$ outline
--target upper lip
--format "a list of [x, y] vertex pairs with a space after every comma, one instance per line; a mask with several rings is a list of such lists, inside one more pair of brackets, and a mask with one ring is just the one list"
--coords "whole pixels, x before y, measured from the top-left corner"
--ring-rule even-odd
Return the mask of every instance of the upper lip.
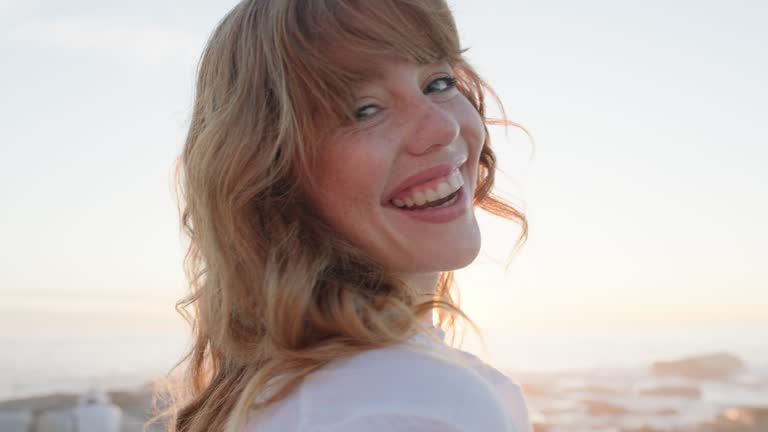
[[434, 179], [448, 175], [454, 170], [464, 164], [468, 157], [463, 155], [457, 157], [450, 161], [441, 163], [419, 172], [406, 178], [386, 195], [383, 201], [384, 204], [388, 204], [390, 200], [406, 189], [415, 185], [427, 182]]

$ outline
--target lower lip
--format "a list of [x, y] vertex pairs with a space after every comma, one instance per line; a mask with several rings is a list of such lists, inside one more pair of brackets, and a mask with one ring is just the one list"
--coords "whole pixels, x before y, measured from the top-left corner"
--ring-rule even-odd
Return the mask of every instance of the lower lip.
[[458, 218], [466, 212], [467, 208], [466, 204], [467, 200], [467, 196], [464, 185], [459, 190], [456, 200], [452, 205], [446, 207], [436, 208], [429, 208], [421, 210], [402, 210], [392, 206], [394, 210], [407, 216], [423, 222], [434, 223], [444, 223], [452, 221]]

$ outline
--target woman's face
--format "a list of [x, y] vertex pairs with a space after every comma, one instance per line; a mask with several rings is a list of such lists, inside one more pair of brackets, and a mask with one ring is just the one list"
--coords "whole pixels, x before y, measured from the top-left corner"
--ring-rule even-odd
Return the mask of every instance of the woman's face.
[[[356, 88], [355, 124], [337, 129], [320, 147], [316, 169], [317, 188], [308, 192], [321, 217], [344, 237], [368, 253], [390, 271], [405, 273], [421, 273], [447, 271], [465, 267], [474, 260], [480, 249], [481, 237], [472, 204], [480, 152], [484, 139], [484, 128], [480, 116], [468, 100], [454, 85], [452, 70], [448, 63], [421, 65], [393, 60], [376, 67], [376, 77]], [[447, 200], [443, 208], [422, 208]]]

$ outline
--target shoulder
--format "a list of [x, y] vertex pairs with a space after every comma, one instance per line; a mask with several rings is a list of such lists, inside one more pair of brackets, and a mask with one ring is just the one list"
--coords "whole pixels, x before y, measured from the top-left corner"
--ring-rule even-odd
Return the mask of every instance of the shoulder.
[[449, 347], [435, 347], [431, 350], [420, 350], [404, 345], [367, 351], [332, 363], [308, 376], [302, 386], [300, 395], [302, 421], [308, 430], [342, 432], [354, 430], [402, 430], [393, 427], [394, 422], [407, 430], [510, 431], [506, 408], [491, 384], [476, 370], [458, 363]]
[[515, 381], [505, 373], [484, 362], [473, 354], [459, 350], [455, 350], [456, 354], [459, 355], [489, 383], [493, 386], [510, 416], [517, 432], [527, 432], [532, 431], [532, 427], [528, 410], [528, 404], [521, 385]]
[[445, 345], [435, 345], [426, 350], [416, 350], [409, 346], [397, 345], [390, 347], [368, 351], [334, 361], [307, 376], [296, 390], [287, 399], [254, 413], [249, 431], [354, 432], [363, 430], [367, 432], [472, 432], [476, 431], [503, 432], [532, 432], [521, 387], [504, 374], [483, 362], [471, 354]]

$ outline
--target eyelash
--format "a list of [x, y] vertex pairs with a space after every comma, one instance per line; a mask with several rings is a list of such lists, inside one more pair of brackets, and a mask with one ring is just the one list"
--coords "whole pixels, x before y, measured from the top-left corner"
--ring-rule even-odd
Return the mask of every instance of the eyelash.
[[[428, 88], [437, 82], [442, 81], [446, 83], [446, 88], [441, 90], [436, 90], [434, 91], [442, 92], [450, 90], [456, 87], [457, 78], [450, 76], [444, 76], [431, 81], [427, 87]], [[361, 112], [369, 108], [377, 107], [373, 104], [369, 104], [361, 107], [355, 112], [355, 118], [359, 121], [364, 121], [367, 117], [361, 115]]]

